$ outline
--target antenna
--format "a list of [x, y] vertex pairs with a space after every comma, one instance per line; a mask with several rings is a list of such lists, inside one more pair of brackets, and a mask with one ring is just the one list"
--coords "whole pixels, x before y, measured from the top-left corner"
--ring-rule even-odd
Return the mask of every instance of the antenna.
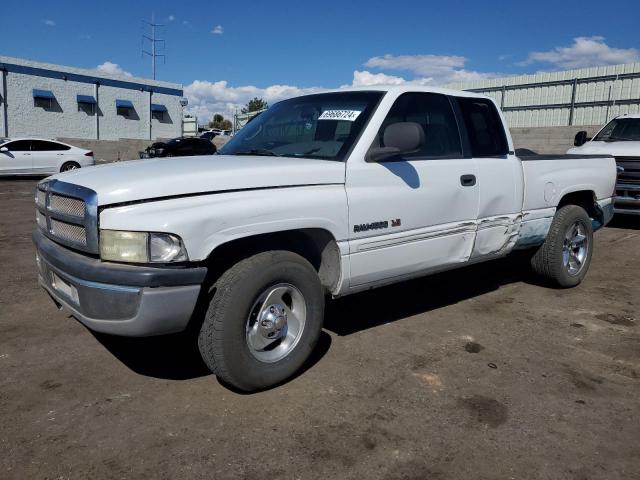
[[[151, 36], [143, 33], [142, 38], [142, 55], [147, 55], [151, 57], [152, 65], [152, 78], [156, 80], [156, 57], [163, 57], [163, 65], [165, 62], [166, 56], [163, 54], [156, 53], [156, 44], [161, 44], [157, 47], [164, 49], [165, 44], [165, 40], [156, 38], [156, 27], [164, 27], [164, 25], [155, 23], [154, 13], [153, 15], [152, 13], [151, 22], [142, 19], [142, 22], [150, 27]], [[149, 43], [152, 51], [145, 50], [144, 45], [146, 39]]]

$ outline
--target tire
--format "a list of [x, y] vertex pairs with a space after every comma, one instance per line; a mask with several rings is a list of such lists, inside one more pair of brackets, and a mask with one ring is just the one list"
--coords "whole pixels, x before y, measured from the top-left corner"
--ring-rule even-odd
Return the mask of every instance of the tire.
[[81, 168], [80, 165], [76, 162], [66, 162], [61, 166], [60, 171], [61, 172], [65, 172]]
[[576, 286], [582, 282], [588, 270], [593, 252], [593, 231], [591, 219], [583, 208], [575, 205], [567, 205], [557, 210], [544, 243], [539, 248], [531, 259], [531, 264], [534, 271], [553, 285], [562, 288], [568, 288]]
[[[198, 336], [198, 346], [204, 362], [221, 381], [239, 390], [249, 392], [261, 390], [280, 384], [292, 376], [301, 368], [316, 346], [321, 331], [324, 314], [324, 293], [316, 271], [306, 259], [290, 251], [269, 251], [254, 255], [237, 263], [220, 276], [214, 287], [214, 294], [211, 300]], [[268, 348], [260, 348], [269, 343]], [[274, 341], [268, 337], [273, 334]]]

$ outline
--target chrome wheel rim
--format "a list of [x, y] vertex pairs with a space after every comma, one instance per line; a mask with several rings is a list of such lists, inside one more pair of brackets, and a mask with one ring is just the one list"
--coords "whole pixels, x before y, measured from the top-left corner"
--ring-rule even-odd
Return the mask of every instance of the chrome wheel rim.
[[305, 327], [307, 310], [304, 297], [298, 288], [290, 284], [282, 283], [270, 287], [262, 293], [252, 307], [246, 325], [246, 343], [252, 355], [261, 362], [270, 363], [276, 362], [287, 356], [295, 348], [301, 337]]
[[569, 275], [575, 276], [583, 269], [588, 253], [588, 241], [586, 229], [582, 222], [576, 222], [569, 227], [566, 233], [563, 245], [563, 263]]
[[79, 167], [73, 164], [69, 164], [71, 165], [67, 165], [63, 170], [64, 171], [70, 171], [78, 168]]

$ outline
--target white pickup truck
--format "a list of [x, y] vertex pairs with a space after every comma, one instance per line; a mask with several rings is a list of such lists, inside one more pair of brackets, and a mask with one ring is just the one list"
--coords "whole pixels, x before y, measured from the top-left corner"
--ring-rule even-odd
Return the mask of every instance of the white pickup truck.
[[576, 134], [574, 142], [575, 147], [569, 150], [568, 154], [582, 154], [611, 155], [615, 157], [619, 172], [616, 190], [615, 205], [614, 212], [623, 214], [640, 215], [640, 114], [624, 114], [615, 118], [605, 125], [592, 139], [587, 139], [587, 131], [581, 131]]
[[471, 93], [420, 87], [375, 87], [302, 96], [277, 103], [243, 128], [217, 155], [135, 161], [101, 166], [53, 176], [38, 184], [35, 198], [37, 227], [34, 233], [40, 282], [57, 304], [93, 331], [125, 336], [148, 336], [194, 329], [203, 360], [222, 381], [246, 392], [278, 385], [299, 370], [312, 351], [322, 329], [325, 295], [337, 297], [419, 276], [502, 257], [516, 249], [531, 249], [533, 269], [559, 287], [577, 286], [587, 273], [593, 249], [593, 232], [611, 219], [617, 166], [611, 156], [533, 156], [518, 158], [501, 114], [491, 99]]

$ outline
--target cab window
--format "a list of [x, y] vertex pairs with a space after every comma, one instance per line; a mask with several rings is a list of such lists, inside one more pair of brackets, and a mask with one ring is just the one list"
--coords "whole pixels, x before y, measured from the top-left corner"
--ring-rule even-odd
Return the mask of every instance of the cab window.
[[404, 155], [404, 158], [416, 159], [439, 158], [460, 158], [462, 154], [461, 142], [458, 128], [453, 110], [449, 100], [445, 95], [430, 93], [406, 93], [398, 97], [384, 121], [378, 135], [380, 146], [384, 147], [383, 135], [385, 128], [392, 124], [400, 122], [416, 122], [424, 129], [425, 141], [420, 151], [409, 155]]

